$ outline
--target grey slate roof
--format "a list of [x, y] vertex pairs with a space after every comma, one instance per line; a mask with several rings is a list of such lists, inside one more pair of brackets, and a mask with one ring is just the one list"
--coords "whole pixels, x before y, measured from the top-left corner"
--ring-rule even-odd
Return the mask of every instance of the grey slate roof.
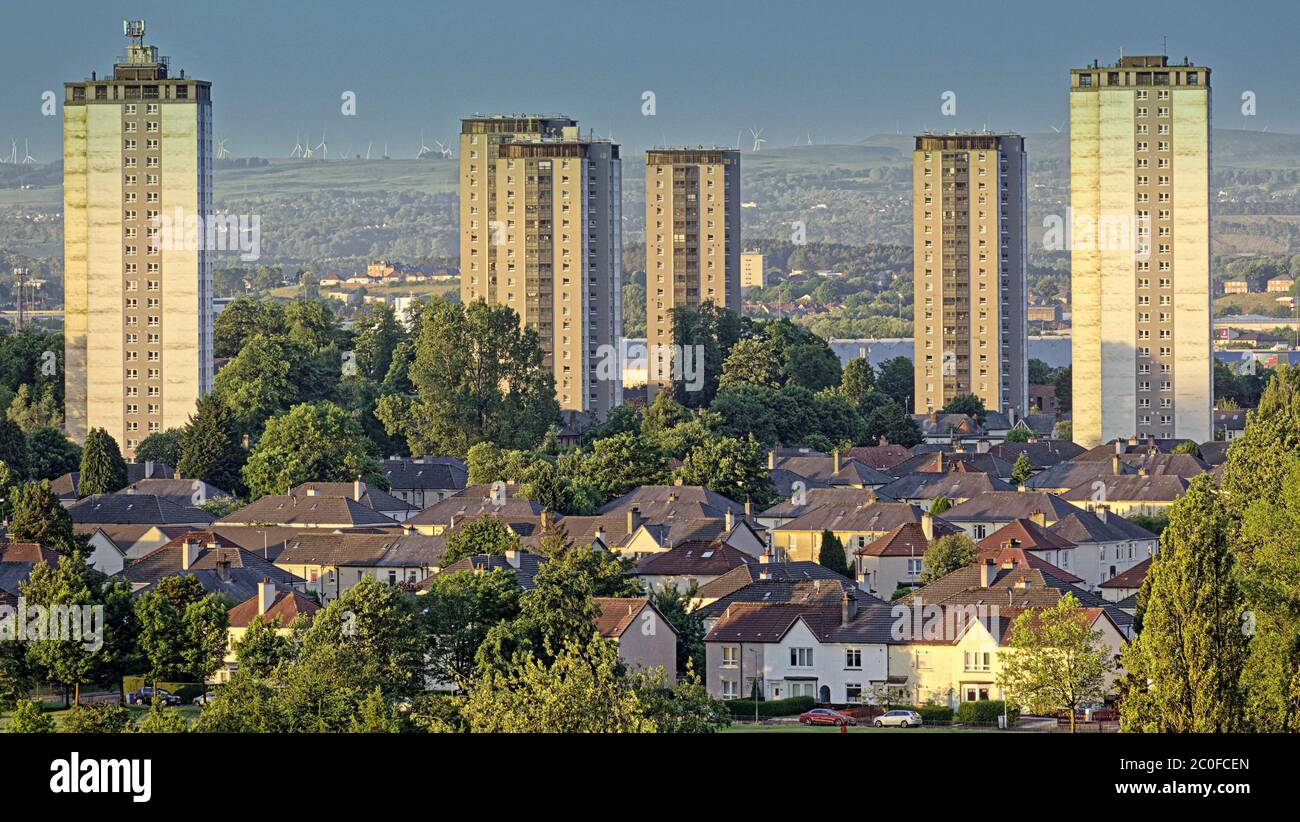
[[1048, 524], [1081, 510], [1057, 495], [1043, 492], [1021, 492], [1011, 491], [986, 493], [954, 506], [943, 513], [943, 518], [951, 522], [1008, 521], [1019, 518], [1029, 518], [1033, 512], [1042, 512]]
[[464, 462], [454, 457], [423, 456], [418, 458], [404, 457], [395, 457], [384, 460], [384, 471], [389, 480], [391, 488], [403, 490], [463, 490], [467, 485], [468, 471]]
[[267, 495], [234, 512], [219, 520], [219, 524], [228, 525], [259, 523], [270, 523], [303, 527], [322, 526], [352, 527], [397, 526], [396, 521], [349, 497], [339, 496]]
[[151, 494], [138, 494], [116, 493], [89, 496], [68, 506], [68, 511], [74, 524], [159, 525], [204, 525], [213, 522], [213, 516], [198, 508], [179, 505], [169, 499]]

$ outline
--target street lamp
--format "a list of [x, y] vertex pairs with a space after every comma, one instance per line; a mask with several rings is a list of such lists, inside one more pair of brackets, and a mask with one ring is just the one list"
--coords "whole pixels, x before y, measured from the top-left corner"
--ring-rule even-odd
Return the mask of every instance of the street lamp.
[[754, 703], [754, 720], [756, 726], [759, 722], [759, 698], [761, 686], [761, 680], [759, 674], [759, 661], [758, 649], [751, 648], [747, 651], [754, 655], [754, 666], [753, 681], [754, 685], [751, 691], [751, 696]]

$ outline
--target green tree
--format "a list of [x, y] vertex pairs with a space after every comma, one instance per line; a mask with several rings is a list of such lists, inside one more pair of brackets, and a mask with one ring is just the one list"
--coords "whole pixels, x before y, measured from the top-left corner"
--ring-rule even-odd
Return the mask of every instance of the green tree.
[[66, 733], [81, 734], [103, 734], [128, 732], [130, 728], [130, 713], [126, 707], [101, 702], [90, 705], [74, 705], [63, 720], [62, 731]]
[[246, 454], [243, 449], [235, 415], [216, 395], [209, 394], [199, 400], [194, 414], [190, 416], [180, 435], [180, 456], [175, 466], [183, 477], [206, 482], [225, 491], [238, 494], [243, 489], [242, 470]]
[[0, 461], [6, 464], [14, 476], [19, 479], [26, 479], [29, 475], [29, 464], [31, 456], [28, 449], [28, 442], [21, 427], [16, 422], [4, 416], [0, 421]]
[[259, 336], [248, 341], [237, 356], [218, 372], [214, 380], [212, 394], [230, 409], [241, 432], [256, 436], [269, 418], [283, 413], [296, 404], [327, 398], [338, 381], [339, 365], [335, 359], [331, 374], [326, 360], [305, 344], [285, 336]]
[[432, 587], [422, 598], [424, 628], [429, 647], [430, 674], [437, 680], [453, 684], [462, 689], [468, 687], [475, 669], [477, 652], [492, 627], [517, 616], [519, 612], [520, 588], [513, 572], [497, 569], [484, 573], [462, 572], [435, 576]]
[[166, 708], [161, 698], [156, 697], [152, 700], [148, 713], [135, 724], [135, 731], [142, 733], [161, 734], [185, 733], [188, 729], [188, 724], [177, 709]]
[[1012, 467], [1011, 479], [1014, 484], [1019, 484], [1024, 482], [1031, 477], [1034, 471], [1033, 465], [1025, 452], [1021, 452]]
[[139, 625], [139, 649], [146, 674], [151, 682], [177, 680], [202, 682], [219, 666], [224, 656], [227, 632], [227, 610], [222, 601], [206, 593], [198, 579], [191, 575], [164, 577], [150, 590], [140, 595], [134, 602], [135, 617]]
[[895, 403], [890, 403], [875, 410], [866, 418], [864, 431], [865, 441], [873, 444], [882, 440], [888, 443], [900, 445], [909, 448], [919, 444], [922, 440], [921, 433], [914, 419]]
[[613, 499], [641, 486], [663, 484], [669, 475], [666, 459], [653, 441], [636, 433], [624, 433], [594, 442], [592, 451], [581, 460], [579, 478], [588, 481], [607, 499]]
[[327, 402], [296, 405], [286, 414], [268, 421], [262, 437], [253, 448], [243, 469], [243, 481], [253, 499], [268, 494], [283, 494], [296, 485], [309, 481], [348, 482], [358, 478], [379, 488], [386, 488], [388, 483], [382, 464], [373, 453], [374, 446], [365, 436], [359, 424], [338, 406]]
[[250, 676], [262, 678], [269, 677], [281, 663], [288, 661], [292, 655], [290, 638], [280, 633], [281, 624], [279, 619], [272, 621], [262, 618], [254, 618], [249, 624], [244, 634], [234, 646], [239, 671], [245, 672]]
[[486, 669], [472, 689], [462, 711], [473, 732], [546, 733], [595, 733], [654, 732], [654, 723], [647, 716], [637, 691], [622, 674], [616, 646], [591, 632], [583, 645], [571, 638], [558, 649], [555, 658], [549, 662], [525, 651], [516, 655], [505, 670]]
[[1193, 456], [1199, 459], [1201, 456], [1199, 445], [1195, 442], [1191, 440], [1187, 440], [1179, 443], [1172, 449], [1172, 453], [1179, 454], [1184, 454]]
[[442, 566], [446, 567], [463, 558], [476, 555], [503, 555], [511, 550], [518, 550], [520, 546], [519, 536], [499, 518], [486, 514], [459, 526], [451, 531], [446, 542], [446, 549], [440, 561]]
[[173, 428], [151, 434], [144, 438], [137, 447], [135, 454], [135, 460], [139, 463], [150, 461], [161, 463], [174, 468], [179, 463], [181, 452], [181, 429]]
[[1109, 677], [1115, 666], [1110, 651], [1102, 642], [1103, 631], [1094, 630], [1086, 612], [1072, 594], [1066, 593], [1054, 607], [1025, 610], [1012, 624], [1005, 651], [999, 654], [1001, 668], [997, 682], [1005, 691], [1010, 702], [1037, 713], [1043, 713], [1060, 707], [1069, 709], [1071, 732], [1075, 730], [1075, 711], [1080, 704], [1105, 698]]
[[353, 328], [355, 336], [353, 345], [358, 371], [365, 378], [377, 381], [385, 380], [391, 366], [395, 349], [406, 337], [405, 329], [397, 319], [391, 306], [384, 302], [372, 303], [358, 315]]
[[687, 454], [681, 466], [675, 470], [674, 476], [685, 484], [702, 486], [732, 499], [750, 501], [758, 511], [768, 507], [776, 500], [777, 495], [766, 467], [766, 449], [750, 434], [743, 439], [726, 437], [701, 444]]
[[849, 362], [844, 368], [839, 389], [842, 394], [860, 410], [871, 393], [876, 390], [875, 379], [875, 373], [868, 359], [864, 358], [857, 358]]
[[960, 394], [951, 398], [941, 411], [946, 414], [964, 414], [971, 417], [982, 425], [987, 415], [983, 400], [976, 394]]
[[357, 714], [351, 721], [349, 733], [399, 733], [400, 727], [397, 710], [385, 697], [381, 689], [377, 687], [370, 691], [360, 705]]
[[27, 436], [29, 456], [28, 475], [32, 481], [53, 480], [67, 473], [79, 470], [83, 450], [64, 435], [62, 431], [51, 428], [37, 428]]
[[742, 339], [732, 346], [723, 364], [719, 384], [719, 391], [742, 385], [751, 385], [770, 388], [779, 388], [783, 383], [778, 341], [765, 337]]
[[128, 484], [127, 468], [116, 441], [101, 427], [88, 432], [83, 448], [77, 490], [80, 497], [118, 492]]
[[1033, 432], [1025, 428], [1016, 427], [1012, 429], [1004, 436], [1004, 443], [1029, 443], [1034, 436]]
[[661, 391], [656, 396], [653, 402], [645, 409], [640, 431], [647, 436], [654, 437], [671, 428], [680, 424], [690, 422], [694, 417], [690, 410], [683, 406], [674, 399], [671, 392]]
[[925, 552], [921, 580], [924, 585], [941, 578], [976, 561], [978, 554], [977, 546], [963, 532], [943, 536], [931, 543]]
[[48, 480], [37, 483], [28, 483], [13, 488], [8, 538], [15, 542], [35, 542], [70, 556], [82, 543], [75, 534], [71, 517], [51, 489]]
[[399, 589], [367, 576], [317, 614], [303, 635], [301, 655], [296, 667], [302, 666], [304, 657], [309, 660], [315, 655], [322, 667], [321, 675], [327, 679], [331, 655], [337, 652], [345, 665], [359, 698], [378, 686], [388, 698], [408, 697], [424, 689], [425, 641], [420, 632], [412, 597]]
[[834, 533], [828, 530], [823, 530], [821, 536], [821, 542], [818, 559], [819, 564], [846, 577], [852, 578], [853, 574], [850, 568], [843, 543]]
[[29, 434], [40, 428], [60, 429], [63, 424], [62, 405], [56, 397], [54, 386], [49, 384], [35, 398], [28, 384], [22, 384], [18, 389], [6, 412], [6, 417], [17, 425], [24, 433]]
[[45, 609], [58, 633], [68, 631], [68, 635], [52, 635], [43, 631], [41, 638], [28, 644], [28, 660], [50, 680], [72, 688], [74, 704], [79, 704], [80, 685], [95, 682], [102, 670], [102, 644], [97, 646], [93, 630], [87, 630], [85, 612], [102, 603], [99, 595], [105, 580], [104, 575], [87, 565], [78, 551], [69, 556], [61, 557], [57, 564], [39, 563], [32, 568], [28, 580], [20, 584], [20, 591], [30, 606], [39, 606]]
[[490, 307], [480, 300], [464, 306], [434, 297], [426, 309], [408, 376], [418, 395], [415, 399], [394, 394], [380, 399], [375, 413], [390, 434], [404, 436], [413, 453], [446, 453], [462, 456], [477, 442], [490, 441], [506, 447], [527, 448], [538, 444], [559, 414], [552, 369], [546, 366], [537, 333], [533, 328], [521, 328], [516, 313], [503, 306]]
[[881, 363], [876, 384], [879, 389], [892, 400], [901, 409], [912, 407], [912, 401], [914, 382], [914, 367], [910, 359], [906, 357], [895, 357]]
[[1183, 498], [1172, 506], [1169, 524], [1161, 538], [1161, 550], [1149, 571], [1150, 589], [1143, 617], [1143, 631], [1124, 652], [1124, 666], [1137, 682], [1121, 704], [1121, 723], [1126, 730], [1154, 732], [1229, 732], [1243, 729], [1243, 697], [1239, 685], [1247, 653], [1247, 638], [1243, 631], [1243, 597], [1234, 573], [1235, 561], [1229, 544], [1230, 520], [1210, 474], [1194, 478]]
[[651, 593], [650, 598], [652, 602], [677, 633], [676, 654], [676, 667], [680, 671], [705, 669], [705, 652], [704, 637], [706, 633], [702, 613], [691, 607], [698, 591], [698, 584], [692, 579], [690, 584], [684, 588], [673, 585], [666, 585]]
[[219, 358], [232, 358], [239, 355], [247, 341], [258, 335], [277, 336], [287, 332], [283, 306], [277, 303], [242, 297], [228, 304], [216, 317], [214, 324], [214, 355]]
[[[709, 406], [717, 393], [724, 363], [732, 348], [742, 337], [744, 325], [741, 317], [711, 301], [706, 301], [697, 307], [679, 306], [672, 310], [673, 343], [683, 352], [681, 370], [693, 363], [698, 366], [694, 374], [679, 373], [679, 368], [675, 363], [673, 377], [675, 399], [684, 406], [695, 409]], [[658, 352], [649, 352], [653, 358]], [[698, 359], [693, 352], [699, 352]]]
[[19, 700], [5, 732], [22, 734], [53, 733], [57, 730], [53, 718], [44, 713], [36, 703], [27, 699]]

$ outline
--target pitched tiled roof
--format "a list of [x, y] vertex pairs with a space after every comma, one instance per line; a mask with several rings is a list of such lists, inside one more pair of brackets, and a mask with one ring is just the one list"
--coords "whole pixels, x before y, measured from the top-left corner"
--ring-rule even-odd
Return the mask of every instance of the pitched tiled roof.
[[290, 495], [268, 495], [261, 498], [219, 520], [222, 525], [265, 523], [303, 527], [325, 526], [344, 527], [397, 526], [396, 521], [347, 496]]
[[735, 515], [743, 515], [745, 509], [742, 504], [701, 486], [681, 485], [648, 485], [639, 487], [604, 505], [598, 510], [599, 514], [623, 512], [634, 506], [638, 507], [643, 518], [653, 521], [661, 521], [671, 518], [720, 518], [729, 510]]
[[1014, 546], [1027, 550], [1054, 550], [1075, 548], [1074, 543], [1027, 518], [1017, 518], [998, 529], [975, 545], [980, 549], [993, 550], [1000, 549], [1010, 540]]
[[1021, 453], [1025, 454], [1035, 469], [1042, 469], [1071, 459], [1084, 452], [1083, 448], [1067, 440], [1043, 440], [1030, 443], [1001, 443], [990, 447], [989, 453], [1014, 464]]
[[638, 563], [633, 575], [638, 576], [719, 576], [740, 565], [758, 563], [758, 559], [747, 554], [718, 540], [706, 541], [693, 540], [682, 543], [667, 551], [648, 555]]
[[[593, 601], [601, 611], [595, 621], [596, 630], [604, 637], [611, 638], [620, 637], [628, 629], [644, 610], [648, 608], [658, 613], [653, 604], [646, 598], [618, 598], [596, 597]], [[676, 635], [676, 629], [660, 614], [663, 624]]]
[[[280, 587], [304, 586], [305, 580], [244, 549], [210, 531], [191, 531], [142, 557], [118, 574], [131, 582], [137, 593], [148, 590], [164, 577], [186, 575], [196, 577], [208, 593], [219, 593], [241, 602], [256, 593], [258, 582], [268, 577]], [[201, 546], [188, 569], [183, 567], [183, 550], [187, 541]]]
[[1199, 446], [1202, 460], [1208, 465], [1214, 467], [1222, 464], [1226, 462], [1228, 449], [1231, 443], [1225, 441], [1223, 442], [1211, 442], [1203, 443]]
[[850, 448], [844, 451], [843, 455], [863, 463], [875, 469], [887, 472], [895, 465], [913, 456], [905, 446], [888, 444], [875, 446], [861, 446]]
[[[126, 463], [128, 484], [135, 483], [145, 479], [158, 478], [173, 478], [176, 472], [174, 468], [163, 463]], [[65, 474], [51, 481], [51, 490], [60, 500], [73, 500], [78, 498], [79, 472], [74, 471]]]
[[1133, 540], [1154, 540], [1157, 536], [1123, 517], [1116, 515], [1108, 514], [1104, 520], [1095, 512], [1080, 510], [1060, 520], [1049, 527], [1050, 531], [1078, 545], [1097, 542], [1113, 542]]
[[[1024, 484], [1027, 490], [1050, 489], [1067, 489], [1089, 484], [1099, 478], [1114, 475], [1114, 465], [1107, 461], [1070, 461], [1057, 464], [1037, 473], [1026, 480]], [[1121, 474], [1136, 474], [1137, 470], [1129, 466], [1121, 461], [1118, 467]]]
[[384, 469], [391, 488], [403, 490], [462, 490], [466, 487], [468, 472], [464, 462], [454, 457], [434, 457], [427, 456], [418, 458], [389, 458], [384, 461]]
[[871, 504], [848, 508], [828, 505], [816, 508], [801, 516], [778, 527], [777, 531], [847, 531], [884, 533], [906, 522], [921, 522], [925, 512], [917, 506], [905, 503], [877, 502]]
[[944, 519], [953, 522], [1008, 521], [1018, 518], [1027, 518], [1035, 512], [1042, 512], [1047, 523], [1054, 522], [1079, 510], [1076, 506], [1053, 494], [1041, 492], [990, 492], [957, 504], [943, 513]]
[[[415, 511], [416, 507], [380, 489], [362, 482], [360, 503], [378, 512], [402, 514]], [[307, 482], [290, 489], [290, 494], [302, 497], [309, 496], [314, 491], [316, 496], [345, 497], [355, 498], [355, 483], [333, 482]]]
[[797, 504], [793, 498], [787, 497], [759, 514], [762, 518], [795, 518], [824, 505], [835, 505], [841, 507], [854, 507], [871, 503], [878, 500], [893, 501], [890, 497], [884, 496], [873, 490], [848, 487], [808, 487], [802, 497], [802, 504]]
[[46, 563], [57, 564], [60, 556], [56, 551], [43, 547], [37, 543], [25, 542], [0, 544], [0, 563]]
[[[899, 525], [853, 553], [858, 556], [891, 557], [923, 557], [932, 540], [926, 537], [922, 523], [908, 522]], [[948, 534], [957, 533], [959, 529], [949, 526], [936, 518], [934, 522], [934, 538], [937, 539]]]
[[915, 472], [925, 472], [938, 473], [958, 471], [986, 473], [994, 477], [1010, 476], [1012, 469], [1012, 463], [988, 453], [973, 453], [948, 451], [941, 446], [932, 446], [935, 450], [921, 452], [909, 459], [892, 467], [889, 472], [896, 477], [902, 477]]
[[1152, 558], [1149, 557], [1121, 573], [1101, 583], [1100, 588], [1125, 589], [1138, 589], [1143, 584], [1152, 564]]
[[764, 562], [739, 566], [700, 587], [696, 593], [699, 598], [716, 600], [730, 595], [760, 580], [785, 583], [808, 582], [817, 579], [851, 585], [853, 581], [813, 561], [797, 561], [793, 562]]
[[375, 565], [397, 538], [397, 534], [353, 534], [346, 531], [331, 531], [323, 529], [296, 529], [302, 533], [288, 539], [274, 560], [278, 565], [367, 566]]
[[[1113, 502], [1126, 501], [1155, 502], [1173, 502], [1184, 495], [1190, 483], [1187, 479], [1177, 475], [1135, 476], [1124, 475], [1100, 477], [1095, 481], [1105, 483], [1105, 500]], [[1067, 500], [1085, 501], [1094, 499], [1098, 490], [1091, 483], [1063, 492], [1060, 496]]]
[[115, 493], [111, 494], [91, 495], [70, 505], [68, 511], [74, 524], [163, 525], [203, 525], [213, 522], [213, 517], [203, 510], [193, 507], [179, 505], [169, 499], [150, 494]]
[[[312, 599], [293, 591], [281, 590], [276, 592], [274, 602], [260, 618], [273, 625], [278, 619], [280, 627], [288, 627], [300, 614], [312, 618], [322, 607]], [[228, 625], [234, 628], [247, 628], [258, 616], [258, 595], [256, 594], [232, 608], [228, 612]]]
[[[544, 506], [523, 496], [519, 485], [507, 484], [503, 488], [489, 484], [476, 484], [468, 487], [424, 509], [405, 521], [410, 525], [438, 525], [449, 526], [473, 520], [485, 515], [516, 522], [535, 521], [540, 515]], [[496, 493], [499, 487], [502, 493]]]
[[547, 562], [546, 557], [528, 552], [521, 552], [518, 556], [518, 568], [513, 565], [505, 555], [479, 555], [463, 558], [443, 568], [436, 574], [427, 578], [417, 586], [417, 590], [429, 590], [435, 577], [458, 572], [489, 572], [494, 570], [509, 571], [513, 572], [520, 587], [525, 590], [530, 590], [535, 587], [535, 577], [541, 566]]
[[993, 476], [980, 472], [953, 471], [940, 473], [925, 471], [920, 471], [905, 475], [878, 489], [883, 496], [899, 499], [923, 499], [932, 500], [942, 497], [952, 500], [963, 500], [992, 491], [1013, 491], [1013, 487]]

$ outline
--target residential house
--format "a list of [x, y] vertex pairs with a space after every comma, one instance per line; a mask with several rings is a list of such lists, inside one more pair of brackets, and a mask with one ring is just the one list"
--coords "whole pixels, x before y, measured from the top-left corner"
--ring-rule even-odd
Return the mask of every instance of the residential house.
[[228, 610], [227, 648], [222, 667], [215, 672], [212, 681], [218, 684], [227, 684], [238, 668], [238, 658], [236, 647], [243, 639], [254, 620], [262, 620], [274, 628], [276, 634], [287, 637], [292, 634], [291, 626], [300, 617], [306, 620], [311, 620], [322, 607], [314, 600], [295, 591], [278, 588], [269, 578], [263, 578], [257, 585], [257, 593]]
[[829, 531], [837, 537], [845, 549], [847, 563], [856, 551], [902, 524], [909, 522], [920, 523], [930, 515], [928, 511], [909, 503], [876, 502], [853, 507], [821, 506], [773, 530], [773, 548], [786, 560], [819, 560], [823, 532]]
[[357, 479], [354, 483], [316, 482], [303, 483], [290, 490], [290, 495], [303, 496], [350, 497], [355, 501], [398, 522], [402, 522], [420, 510], [406, 501]]
[[649, 594], [666, 588], [687, 591], [693, 586], [701, 586], [742, 565], [759, 564], [759, 560], [750, 554], [733, 547], [721, 540], [699, 541], [692, 540], [680, 544], [666, 551], [646, 555], [629, 574], [636, 577]]
[[242, 549], [211, 531], [190, 531], [128, 565], [119, 575], [130, 583], [135, 595], [151, 590], [163, 578], [175, 576], [190, 576], [196, 578], [207, 592], [223, 595], [236, 602], [242, 602], [257, 593], [257, 583], [268, 577], [278, 588], [302, 590], [305, 586], [305, 580], [246, 550]]
[[925, 553], [935, 540], [949, 534], [960, 533], [958, 529], [925, 512], [919, 522], [904, 522], [888, 532], [854, 551], [854, 568], [861, 588], [878, 597], [889, 600], [900, 587], [919, 585], [925, 568], [924, 561]]
[[787, 601], [800, 584], [811, 590], [813, 585], [833, 584], [846, 588], [854, 587], [853, 581], [816, 562], [774, 562], [770, 554], [766, 554], [755, 564], [741, 565], [701, 586], [692, 600], [692, 607], [703, 609], [707, 622], [721, 612], [710, 607], [722, 600], [726, 600], [721, 607], [730, 602], [745, 601]]
[[464, 462], [454, 457], [423, 456], [419, 457], [394, 457], [384, 460], [384, 471], [389, 480], [391, 494], [420, 510], [465, 490], [467, 486], [468, 470]]
[[219, 520], [216, 525], [274, 525], [304, 529], [323, 529], [334, 530], [390, 528], [396, 529], [398, 524], [394, 519], [378, 512], [349, 495], [326, 496], [308, 488], [304, 493], [291, 493], [283, 495], [266, 495]]
[[[173, 478], [176, 474], [175, 469], [165, 464], [151, 461], [140, 463], [126, 463], [128, 485], [147, 479], [160, 478]], [[69, 504], [81, 498], [79, 494], [79, 472], [74, 471], [62, 475], [51, 481], [51, 490], [64, 504]]]
[[1121, 516], [1113, 515], [1103, 504], [1092, 511], [1080, 511], [1064, 518], [1050, 526], [1050, 531], [1076, 545], [1074, 566], [1070, 569], [1084, 580], [1083, 585], [1093, 591], [1109, 580], [1150, 559], [1158, 552], [1159, 539], [1156, 535]]
[[535, 588], [535, 578], [539, 570], [547, 561], [546, 557], [530, 552], [513, 549], [504, 554], [476, 555], [463, 558], [437, 570], [430, 576], [415, 586], [418, 594], [427, 594], [438, 578], [450, 574], [466, 572], [481, 573], [496, 571], [508, 571], [514, 573], [518, 585], [526, 592]]
[[538, 525], [544, 506], [523, 496], [519, 485], [502, 483], [472, 485], [425, 508], [406, 520], [404, 525], [426, 535], [436, 536], [461, 524], [486, 516], [494, 517], [522, 536], [530, 535]]
[[595, 621], [596, 630], [603, 637], [617, 642], [619, 657], [631, 671], [662, 669], [665, 683], [671, 685], [677, 682], [676, 648], [677, 644], [677, 631], [652, 602], [646, 598], [618, 598], [598, 597], [593, 600], [599, 611]]
[[445, 548], [445, 537], [391, 532], [365, 532], [354, 530], [299, 529], [296, 535], [287, 539], [273, 559], [275, 566], [306, 580], [305, 591], [317, 594], [325, 602], [336, 600], [366, 577], [372, 577], [382, 582], [413, 587], [436, 571]]
[[35, 543], [9, 543], [0, 546], [0, 591], [15, 598], [20, 595], [20, 586], [27, 581], [32, 570], [39, 564], [57, 565], [60, 558], [58, 552]]
[[1149, 557], [1102, 582], [1099, 589], [1102, 598], [1131, 613], [1135, 612], [1137, 596], [1150, 570], [1154, 557]]
[[1023, 518], [1033, 519], [1041, 525], [1050, 525], [1078, 509], [1057, 495], [1040, 492], [1003, 491], [986, 493], [954, 506], [943, 512], [943, 518], [949, 523], [961, 528], [975, 541], [981, 540], [998, 529], [1015, 520]]
[[1112, 514], [1123, 516], [1135, 515], [1158, 516], [1165, 514], [1185, 493], [1190, 484], [1187, 479], [1176, 475], [1151, 475], [1140, 473], [1136, 475], [1108, 476], [1100, 477], [1091, 483], [1063, 492], [1059, 497], [1081, 508], [1104, 504]]

